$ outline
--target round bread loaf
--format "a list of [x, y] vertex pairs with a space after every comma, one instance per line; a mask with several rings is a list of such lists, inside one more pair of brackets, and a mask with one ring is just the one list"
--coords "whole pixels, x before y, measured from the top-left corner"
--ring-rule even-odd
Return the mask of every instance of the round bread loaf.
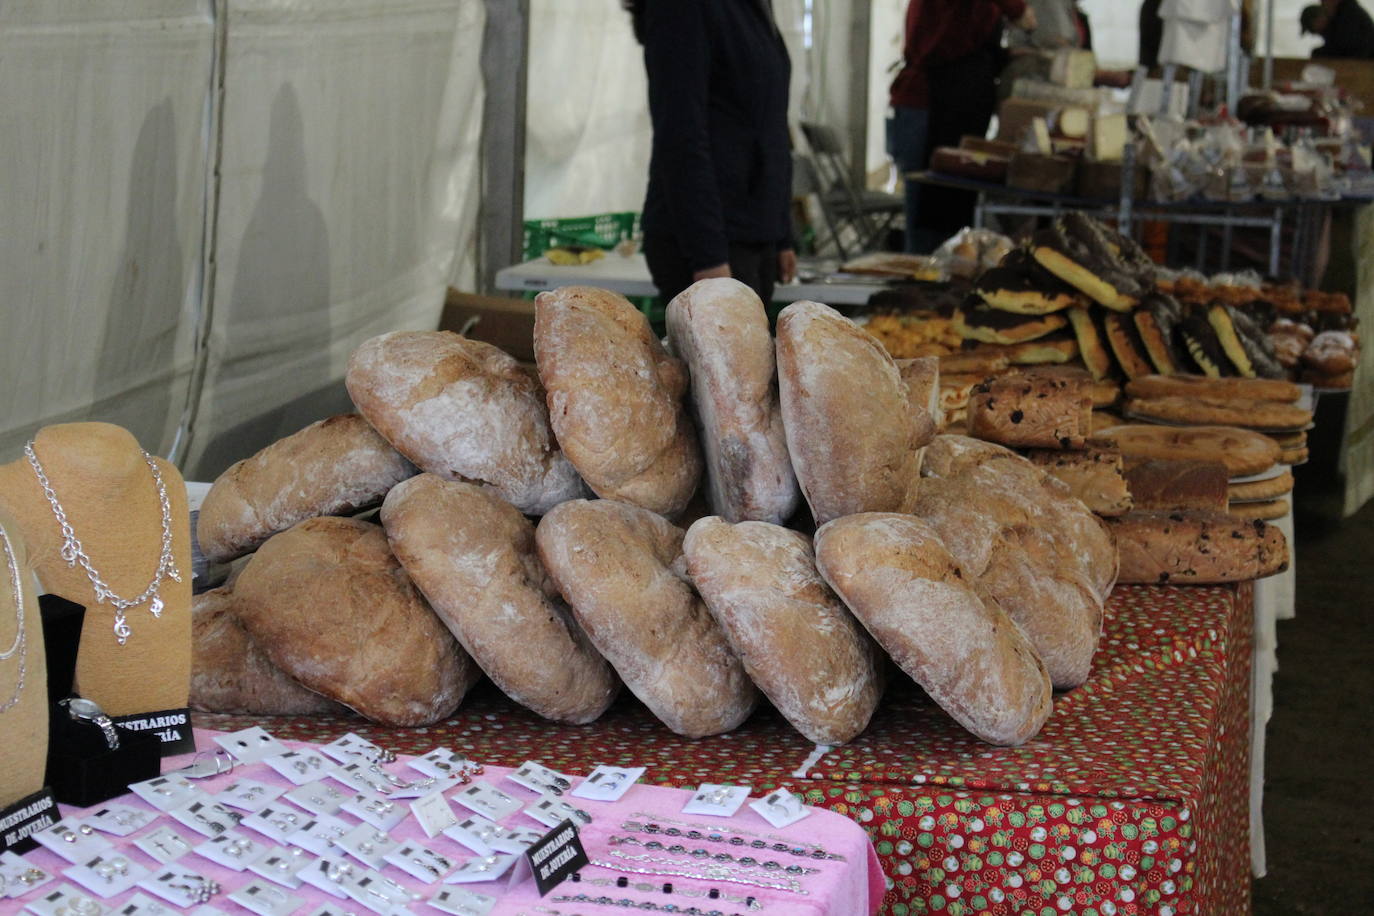
[[369, 719], [388, 726], [428, 725], [451, 713], [482, 674], [427, 605], [389, 549], [382, 527], [355, 519], [326, 517], [307, 520], [270, 539], [256, 552], [233, 586], [237, 613], [247, 632], [275, 665], [308, 688], [346, 705]]
[[224, 563], [250, 552], [273, 535], [309, 518], [328, 515], [346, 515], [377, 505], [392, 486], [419, 472], [358, 414], [344, 414], [318, 421], [229, 467], [213, 484], [199, 511], [196, 532], [201, 552], [211, 563]]
[[719, 627], [693, 589], [676, 570], [681, 563], [683, 531], [646, 509], [611, 500], [578, 501], [562, 504], [542, 519], [535, 535], [540, 558], [592, 642], [616, 670], [628, 688], [672, 731], [690, 738], [727, 732], [742, 723], [753, 709], [759, 696]]
[[914, 503], [919, 476], [919, 451], [933, 432], [933, 426], [918, 430], [899, 369], [878, 341], [834, 310], [818, 303], [801, 301], [784, 308], [777, 324], [777, 349], [782, 410], [792, 464], [817, 524], [857, 512], [878, 511], [909, 512]]
[[867, 512], [831, 521], [818, 530], [815, 541], [818, 570], [895, 662], [958, 722], [979, 738], [992, 744], [1019, 745], [1035, 737], [1052, 710], [1051, 682], [1045, 668], [1024, 635], [996, 602], [969, 580], [930, 524], [912, 516]]
[[753, 681], [797, 730], [816, 744], [839, 745], [857, 736], [866, 727], [881, 696], [881, 669], [873, 641], [817, 573], [811, 541], [800, 533], [762, 522], [729, 523], [717, 517], [703, 518], [688, 530], [683, 547], [691, 579]]
[[424, 474], [393, 488], [382, 507], [381, 518], [393, 551], [439, 617], [492, 681], [516, 702], [553, 721], [584, 725], [598, 718], [613, 700], [619, 687], [610, 668], [569, 615], [536, 554], [534, 527], [520, 512], [489, 489]]
[[192, 607], [192, 645], [193, 659], [189, 706], [198, 711], [252, 715], [348, 715], [348, 708], [306, 688], [276, 667], [247, 634], [237, 620], [232, 588], [216, 589], [194, 596]]
[[729, 521], [758, 520], [781, 524], [795, 512], [800, 496], [788, 453], [778, 397], [773, 343], [763, 303], [749, 287], [730, 277], [700, 280], [674, 298], [667, 307], [666, 322], [672, 351], [684, 360], [689, 368], [696, 416], [705, 453], [711, 509]]
[[364, 343], [351, 357], [345, 381], [350, 395], [364, 416], [388, 441], [423, 470], [448, 479], [489, 484], [524, 513], [538, 516], [561, 501], [586, 495], [586, 488], [554, 440], [540, 384], [513, 358], [494, 346], [449, 332], [404, 331], [381, 335]]
[[618, 294], [588, 287], [566, 287], [537, 296], [534, 344], [540, 377], [547, 391], [549, 414], [559, 442], [593, 491], [604, 498], [618, 499], [673, 518], [683, 512], [697, 486], [702, 466], [696, 434], [682, 404], [688, 381], [683, 363], [666, 353], [644, 315]]

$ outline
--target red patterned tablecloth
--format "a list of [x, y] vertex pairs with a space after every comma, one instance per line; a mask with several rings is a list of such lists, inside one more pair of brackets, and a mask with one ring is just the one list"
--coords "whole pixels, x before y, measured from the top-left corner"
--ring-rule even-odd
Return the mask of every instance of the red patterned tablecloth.
[[868, 731], [851, 744], [820, 753], [767, 707], [732, 734], [694, 741], [670, 734], [634, 699], [624, 695], [598, 723], [582, 727], [553, 725], [512, 704], [487, 684], [475, 691], [452, 718], [429, 728], [389, 730], [354, 719], [272, 719], [200, 714], [199, 726], [230, 730], [259, 722], [283, 738], [326, 741], [350, 730], [409, 754], [442, 745], [503, 766], [534, 759], [564, 771], [585, 772], [598, 763], [646, 765], [648, 781], [677, 787], [706, 781], [746, 783], [761, 791], [783, 784], [805, 794], [809, 803], [847, 815], [869, 829], [889, 881], [884, 913], [1019, 916], [1181, 916], [1249, 913], [1248, 788], [1251, 593], [1243, 588], [1121, 587], [1108, 605], [1105, 637], [1088, 684], [1056, 698], [1054, 713], [1037, 739], [1020, 748], [993, 748], [970, 737], [903, 677], [896, 677]]

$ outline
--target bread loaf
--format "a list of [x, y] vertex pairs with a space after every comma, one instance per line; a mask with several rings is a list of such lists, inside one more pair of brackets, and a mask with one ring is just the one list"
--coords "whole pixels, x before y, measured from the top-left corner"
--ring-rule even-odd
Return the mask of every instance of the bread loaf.
[[868, 511], [908, 512], [914, 503], [919, 476], [918, 451], [929, 431], [918, 430], [907, 397], [907, 389], [894, 362], [877, 340], [829, 307], [812, 302], [796, 302], [784, 309], [777, 324], [777, 347], [781, 401], [789, 451], [803, 493], [818, 524], [841, 516]]
[[196, 533], [201, 552], [212, 563], [223, 563], [248, 553], [272, 536], [306, 519], [326, 515], [346, 515], [377, 505], [392, 486], [419, 472], [358, 414], [345, 414], [318, 421], [229, 467], [213, 484], [199, 511]]
[[763, 303], [747, 285], [730, 278], [700, 280], [674, 298], [667, 307], [666, 320], [671, 350], [689, 366], [695, 413], [703, 445], [711, 508], [729, 521], [758, 520], [781, 524], [795, 512], [800, 496], [788, 453], [778, 397], [773, 343]]
[[263, 543], [234, 584], [236, 610], [246, 631], [275, 665], [308, 688], [344, 704], [377, 723], [398, 726], [428, 725], [451, 713], [481, 673], [428, 606], [389, 549], [382, 527], [361, 520], [325, 517], [305, 521]]
[[534, 527], [518, 510], [490, 490], [425, 474], [414, 478], [392, 490], [382, 507], [381, 518], [393, 552], [445, 625], [488, 676], [508, 697], [553, 721], [582, 724], [596, 720], [614, 699], [619, 686], [610, 668], [571, 617], [535, 553]]
[[1138, 458], [1155, 458], [1198, 461], [1218, 461], [1226, 465], [1231, 476], [1245, 476], [1260, 473], [1272, 467], [1279, 459], [1281, 450], [1273, 440], [1259, 433], [1239, 428], [1220, 426], [1174, 427], [1140, 424], [1126, 424], [1097, 430], [1094, 438], [1116, 445], [1127, 459]]
[[1076, 498], [1080, 500], [1093, 512], [1102, 516], [1122, 515], [1132, 507], [1131, 496], [1124, 475], [1122, 454], [1115, 449], [1098, 446], [1079, 451], [1071, 451], [1040, 449], [1028, 451], [1027, 457], [1051, 476], [1065, 484]]
[[234, 609], [235, 604], [231, 588], [219, 588], [194, 596], [192, 610], [192, 635], [193, 663], [189, 704], [192, 709], [209, 712], [255, 715], [348, 715], [348, 708], [306, 688], [276, 667], [239, 624]]
[[894, 360], [906, 390], [907, 400], [913, 412], [913, 419], [917, 428], [917, 439], [924, 445], [934, 438], [945, 419], [941, 403], [940, 362], [938, 357], [931, 356], [914, 359]]
[[628, 688], [672, 731], [691, 738], [727, 732], [742, 723], [753, 709], [759, 696], [719, 627], [693, 589], [676, 571], [682, 559], [683, 531], [646, 509], [611, 500], [579, 501], [562, 504], [542, 519], [535, 535], [540, 558], [593, 644], [616, 670]]
[[562, 501], [586, 495], [586, 488], [552, 437], [542, 391], [533, 377], [507, 354], [493, 346], [448, 332], [405, 331], [381, 335], [364, 343], [351, 357], [346, 377], [348, 392], [364, 416], [393, 446], [423, 470], [450, 479], [488, 484], [526, 514], [538, 515]]
[[1261, 520], [1244, 520], [1222, 513], [1195, 510], [1174, 512], [1136, 511], [1108, 521], [1115, 534], [1121, 557], [1121, 582], [1151, 584], [1214, 584], [1260, 578], [1283, 571], [1288, 566], [1288, 548], [1283, 532]]
[[1001, 445], [960, 435], [946, 434], [937, 437], [927, 446], [922, 471], [924, 477], [951, 477], [991, 460], [1018, 457], [1016, 453]]
[[1226, 512], [1228, 500], [1228, 473], [1225, 465], [1219, 462], [1147, 458], [1129, 461], [1126, 465], [1125, 475], [1135, 508], [1139, 510], [1209, 510], [1215, 512]]
[[1091, 387], [1087, 379], [1065, 374], [1027, 370], [1017, 374], [988, 379], [974, 389], [969, 406], [969, 429], [972, 436], [1013, 446], [1067, 449], [1082, 447], [1091, 432], [1092, 398]]
[[621, 500], [672, 517], [681, 513], [696, 489], [702, 466], [696, 434], [682, 403], [688, 380], [682, 362], [668, 355], [655, 337], [645, 316], [620, 295], [587, 287], [566, 287], [537, 296], [534, 344], [541, 379], [546, 389], [551, 421], [562, 447], [594, 492], [605, 498]]
[[864, 730], [880, 698], [882, 673], [875, 647], [867, 634], [817, 573], [811, 541], [800, 533], [757, 521], [732, 525], [717, 517], [698, 520], [686, 534], [683, 548], [692, 581], [750, 676], [788, 721], [809, 740], [825, 745], [844, 744]]
[[1021, 745], [1036, 735], [1052, 710], [1050, 677], [1024, 635], [999, 605], [969, 580], [929, 524], [912, 516], [866, 512], [829, 522], [816, 533], [817, 569], [895, 662], [959, 723], [985, 742], [1004, 745]]

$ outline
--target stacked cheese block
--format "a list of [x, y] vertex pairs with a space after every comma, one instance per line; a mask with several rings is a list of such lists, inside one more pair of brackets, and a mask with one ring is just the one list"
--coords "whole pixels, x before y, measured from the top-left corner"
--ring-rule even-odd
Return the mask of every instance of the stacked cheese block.
[[[197, 599], [194, 699], [200, 709], [259, 713], [323, 713], [346, 706], [378, 722], [409, 726], [441, 720], [483, 673], [515, 702], [556, 722], [596, 720], [624, 685], [675, 733], [699, 737], [736, 728], [765, 696], [809, 739], [828, 745], [848, 741], [865, 728], [881, 695], [885, 652], [959, 722], [985, 741], [1016, 745], [1034, 736], [1051, 710], [1052, 688], [1072, 688], [1087, 678], [1118, 563], [1107, 526], [1062, 484], [1027, 459], [987, 442], [935, 433], [941, 410], [938, 359], [894, 361], [873, 337], [826, 306], [800, 301], [782, 312], [774, 340], [759, 298], [734, 280], [698, 282], [669, 305], [667, 350], [623, 297], [591, 288], [566, 288], [537, 298], [534, 372], [489, 345], [444, 332], [397, 332], [368, 341], [352, 356], [346, 384], [360, 413], [319, 422], [235, 465], [217, 480], [201, 511], [197, 534], [207, 558], [234, 564], [230, 581]], [[1071, 438], [1084, 438], [1082, 403], [1073, 401]], [[380, 505], [379, 524], [356, 513]], [[1065, 420], [1036, 419], [1059, 432]]]

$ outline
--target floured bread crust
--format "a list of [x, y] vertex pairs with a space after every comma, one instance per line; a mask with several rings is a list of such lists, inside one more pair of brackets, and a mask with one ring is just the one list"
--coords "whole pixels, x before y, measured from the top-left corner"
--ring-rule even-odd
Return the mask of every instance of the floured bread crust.
[[247, 632], [275, 665], [307, 687], [348, 706], [377, 723], [398, 726], [429, 725], [452, 712], [481, 673], [428, 606], [390, 550], [381, 526], [354, 519], [326, 517], [307, 520], [270, 539], [255, 553], [234, 584], [236, 611]]
[[212, 563], [224, 563], [250, 552], [273, 535], [309, 518], [327, 515], [347, 515], [379, 504], [391, 487], [419, 472], [358, 414], [344, 414], [318, 421], [229, 467], [212, 485], [199, 511], [196, 534], [203, 555]]
[[587, 495], [586, 487], [555, 441], [539, 383], [512, 357], [493, 346], [445, 331], [388, 333], [365, 342], [351, 357], [346, 377], [348, 392], [364, 416], [393, 446], [423, 470], [445, 478], [488, 484], [523, 512], [537, 516], [562, 501]]
[[198, 711], [255, 715], [293, 715], [316, 716], [349, 714], [347, 708], [303, 686], [274, 665], [238, 622], [231, 588], [223, 587], [194, 596], [192, 608], [192, 645], [193, 659], [189, 706]]
[[647, 509], [611, 500], [579, 501], [564, 503], [542, 519], [535, 535], [540, 558], [587, 635], [629, 688], [673, 732], [692, 738], [728, 732], [748, 718], [759, 696], [716, 621], [681, 572], [683, 531]]
[[380, 514], [392, 550], [448, 629], [494, 683], [514, 700], [549, 720], [583, 725], [598, 718], [614, 699], [619, 685], [610, 667], [592, 645], [563, 604], [535, 552], [534, 526], [516, 509], [490, 490], [425, 474], [405, 482], [389, 494]]
[[872, 511], [909, 512], [915, 500], [919, 474], [919, 451], [933, 427], [918, 429], [899, 370], [878, 341], [831, 308], [805, 300], [788, 306], [780, 315], [777, 328], [777, 350], [781, 401], [789, 451], [802, 491], [818, 524], [849, 514]]
[[593, 491], [604, 498], [621, 500], [673, 518], [685, 509], [699, 482], [702, 466], [696, 432], [682, 405], [688, 381], [684, 364], [667, 353], [652, 332], [648, 320], [621, 295], [589, 287], [566, 287], [537, 296], [534, 343], [540, 378], [547, 391], [548, 412], [559, 442]]
[[778, 396], [773, 343], [763, 303], [747, 285], [727, 277], [699, 281], [672, 299], [665, 316], [671, 348], [689, 367], [695, 412], [705, 456], [710, 504], [715, 512], [731, 522], [754, 520], [782, 524], [794, 513], [801, 497], [788, 453]]
[[835, 520], [821, 527], [815, 538], [818, 570], [893, 660], [957, 721], [980, 739], [998, 745], [1021, 745], [1035, 736], [1052, 710], [1050, 677], [1022, 631], [991, 596], [974, 584], [951, 555], [930, 524], [912, 516], [888, 513], [863, 513]]
[[845, 744], [865, 729], [880, 698], [882, 684], [880, 658], [871, 639], [817, 572], [811, 540], [797, 532], [762, 522], [729, 523], [718, 517], [702, 518], [686, 533], [684, 552], [691, 579], [750, 676], [787, 720], [810, 740], [823, 745]]

